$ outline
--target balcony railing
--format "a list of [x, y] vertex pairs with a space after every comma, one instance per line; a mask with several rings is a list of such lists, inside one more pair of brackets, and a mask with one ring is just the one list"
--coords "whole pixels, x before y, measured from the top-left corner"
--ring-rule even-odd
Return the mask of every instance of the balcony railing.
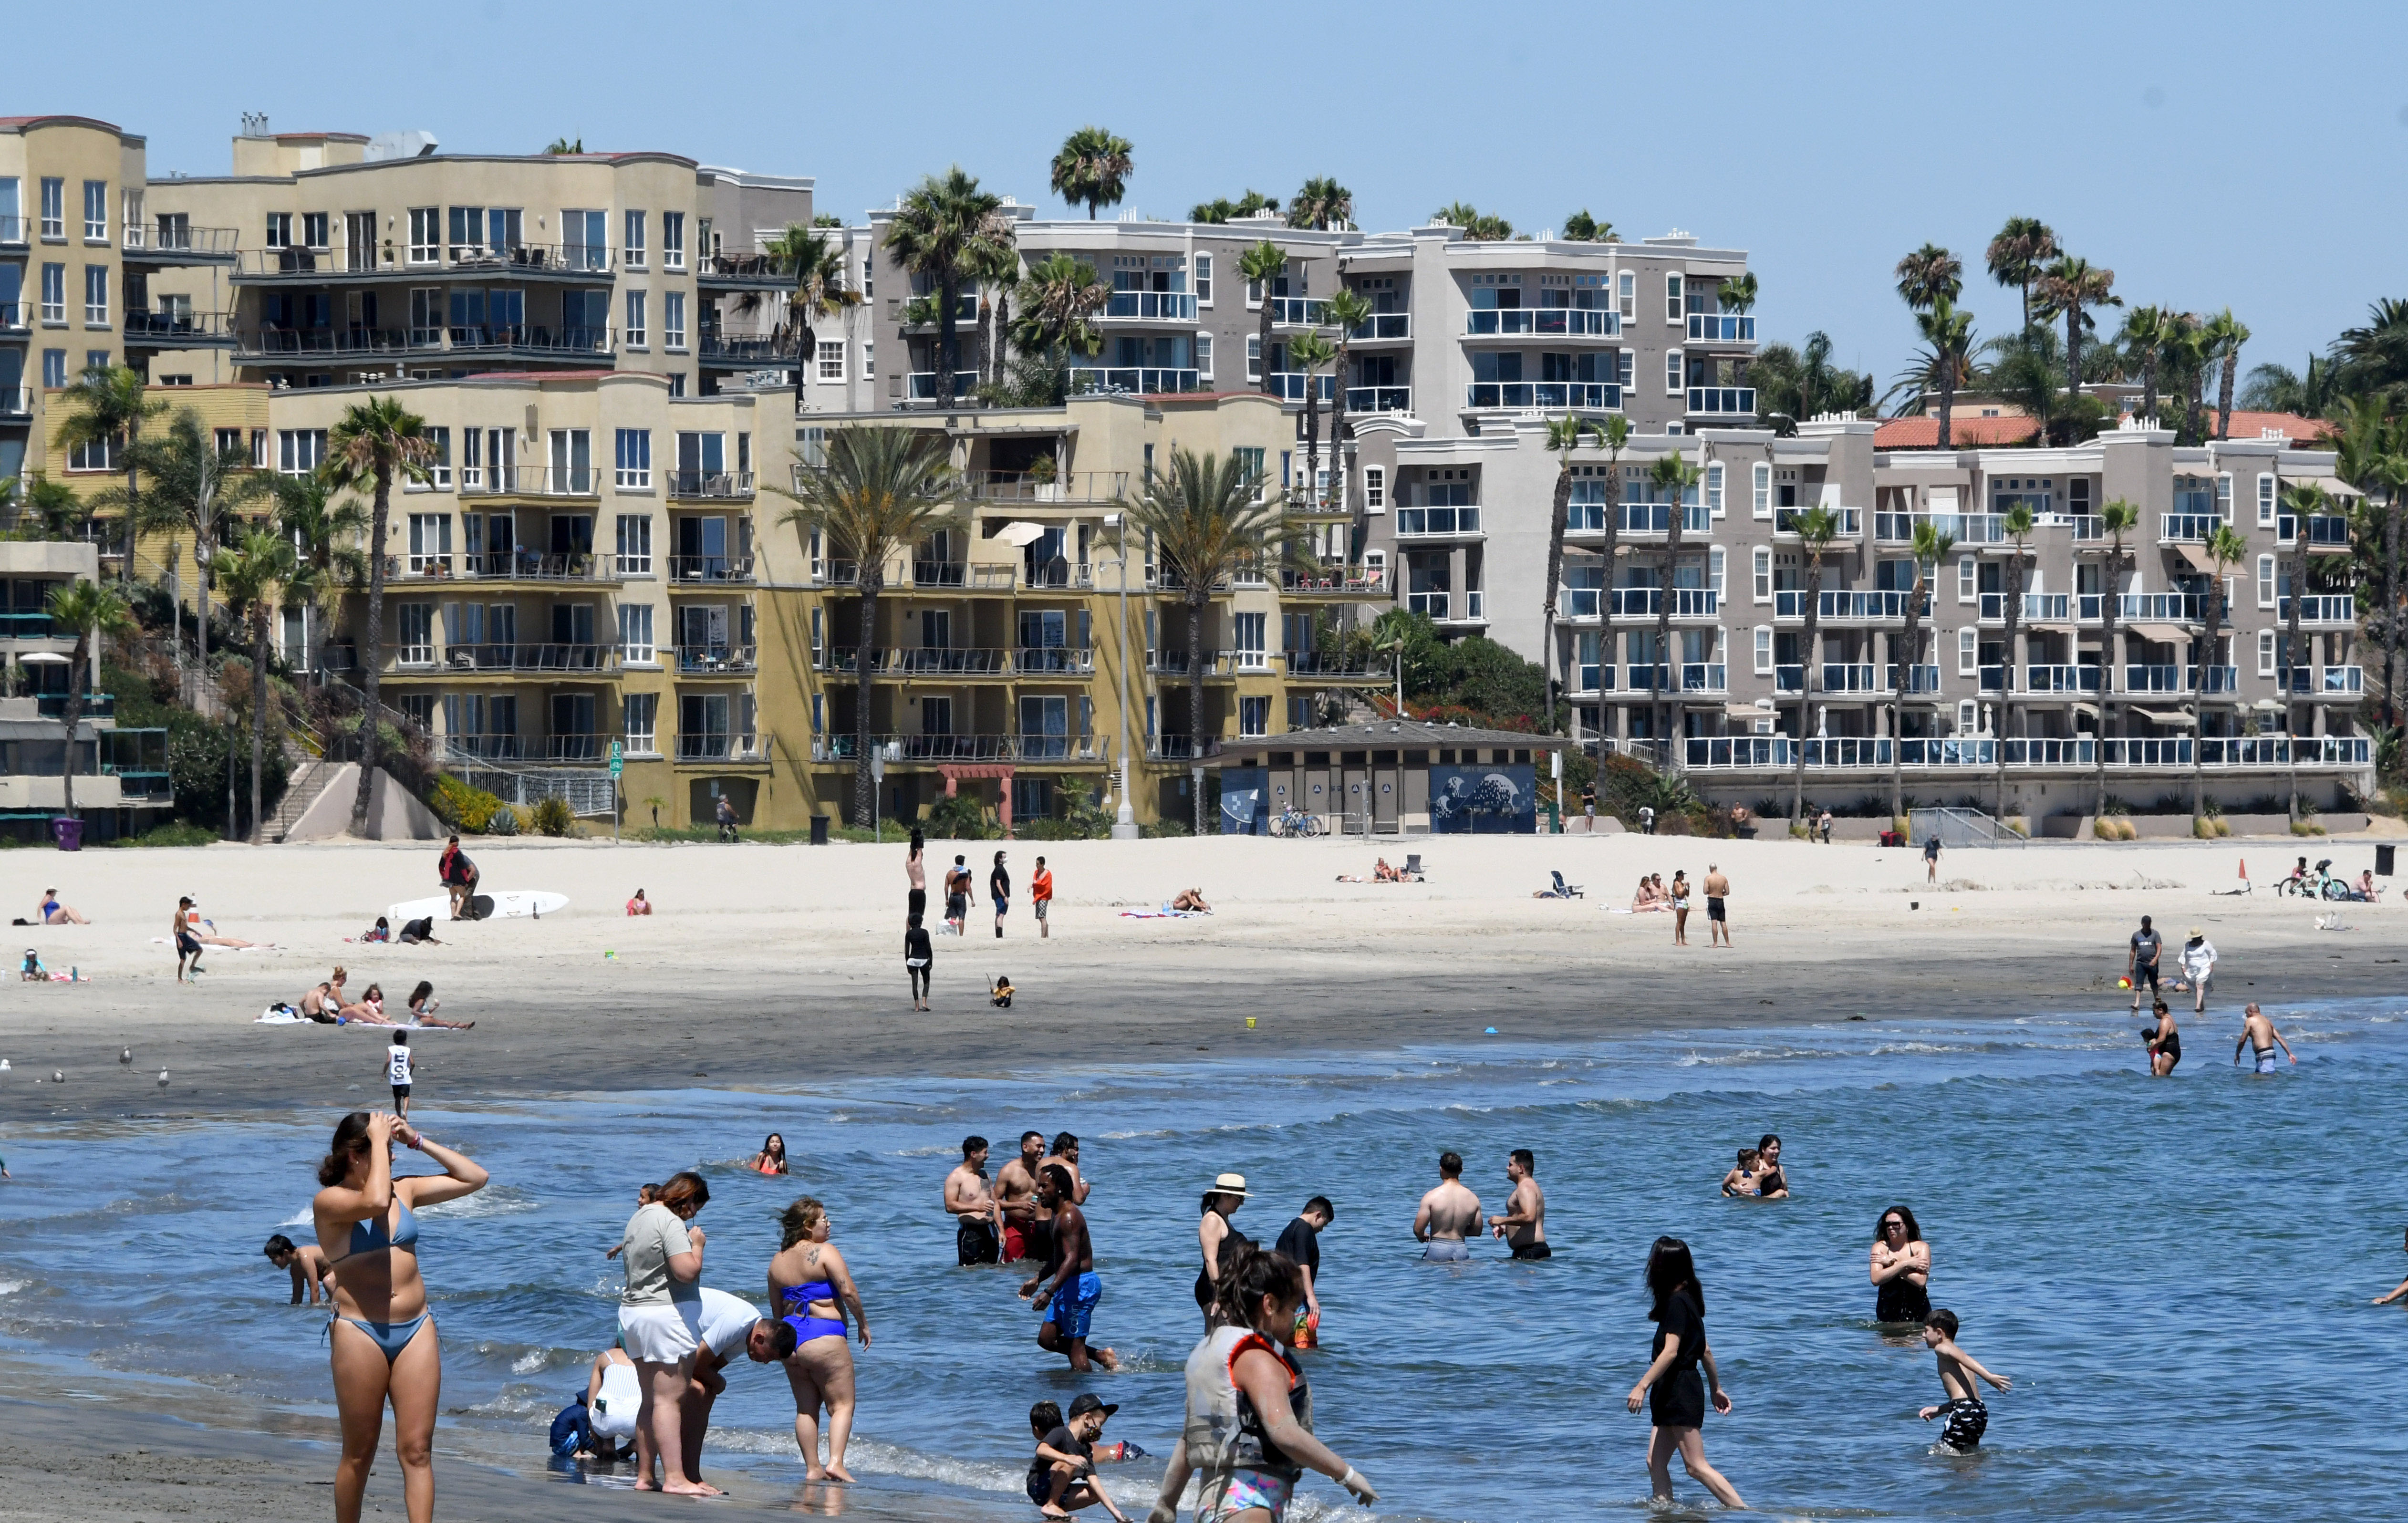
[[[1862, 509], [1833, 505], [1826, 509], [1833, 517], [1836, 527], [1834, 543], [1860, 539], [1862, 531]], [[1776, 507], [1773, 511], [1775, 535], [1796, 535], [1799, 533], [1799, 523], [1803, 514], [1815, 510], [1813, 507]]]
[[614, 266], [610, 249], [597, 244], [516, 244], [494, 247], [480, 242], [405, 248], [400, 246], [359, 251], [283, 247], [235, 251], [235, 274], [237, 279], [313, 276], [329, 279], [364, 274], [405, 275], [440, 268], [506, 275], [514, 278], [549, 274], [575, 278], [611, 273]]
[[2193, 767], [2195, 743], [2199, 766], [2214, 769], [2276, 768], [2290, 765], [2295, 750], [2300, 765], [2358, 769], [2368, 765], [2371, 742], [2364, 738], [2266, 736], [2224, 738], [2124, 738], [1952, 739], [1859, 737], [1812, 739], [1799, 742], [1784, 736], [1690, 737], [1685, 743], [1685, 765], [1697, 770], [1771, 770], [1796, 767], [1801, 752], [1807, 769], [1888, 768], [1895, 747], [1898, 763], [1909, 769], [1994, 769], [2001, 763], [2011, 768], [2091, 769], [2103, 758], [2109, 769], [2140, 771], [2187, 771]]
[[607, 760], [610, 741], [618, 737], [598, 733], [554, 733], [544, 738], [544, 758], [549, 761], [590, 763]]
[[[1722, 663], [1682, 663], [1679, 668], [1681, 691], [1684, 693], [1719, 694], [1727, 692], [1727, 667]], [[1621, 669], [1626, 683], [1622, 691], [1641, 692], [1670, 691], [1673, 668], [1667, 664], [1649, 665], [1641, 662]], [[1604, 668], [1599, 677], [1610, 681]]]
[[[1090, 761], [1099, 759], [1102, 751], [1096, 737], [1033, 734], [943, 735], [872, 735], [871, 745], [884, 754], [890, 763], [915, 764], [979, 761], [998, 762], [1039, 762]], [[813, 761], [850, 761], [857, 754], [856, 736], [837, 733], [813, 740]]]
[[767, 760], [766, 748], [767, 737], [752, 734], [705, 732], [697, 734], [680, 734], [677, 739], [676, 758], [680, 761], [716, 761], [756, 763]]
[[1022, 646], [1012, 652], [1013, 669], [1017, 675], [1027, 678], [1067, 677], [1091, 675], [1094, 670], [1094, 650], [1085, 647]]
[[[2307, 521], [2309, 545], [2344, 551], [2351, 543], [2349, 518], [2340, 515], [2310, 515]], [[2299, 521], [2296, 515], [2286, 513], [2277, 516], [2277, 543], [2287, 545], [2296, 542], [2299, 531]]]
[[1607, 310], [1584, 309], [1541, 308], [1537, 309], [1478, 309], [1467, 312], [1466, 336], [1612, 336], [1621, 332], [1618, 314]]
[[[2070, 623], [2073, 605], [2070, 594], [2028, 594], [2023, 595], [2018, 619], [2022, 623]], [[2009, 603], [2008, 595], [1997, 593], [1979, 594], [1978, 615], [1981, 622], [2003, 623]]]
[[1023, 567], [1021, 583], [1024, 588], [1033, 590], [1054, 589], [1082, 589], [1093, 586], [1093, 568], [1088, 562], [1072, 562], [1058, 558], [1039, 565]]
[[2364, 669], [2357, 666], [2343, 667], [2278, 668], [2275, 679], [2277, 691], [2299, 696], [2358, 696], [2364, 692]]
[[2124, 594], [2119, 596], [2117, 617], [2123, 622], [2197, 623], [2202, 619], [2202, 598], [2193, 594]]
[[681, 644], [675, 648], [678, 670], [682, 675], [738, 675], [752, 673], [758, 668], [755, 648], [750, 645], [707, 644]]
[[1907, 695], [1929, 695], [1939, 693], [1941, 685], [1941, 668], [1934, 663], [1910, 668], [1906, 674], [1906, 684], [1902, 688], [1899, 685], [1900, 669], [1897, 664], [1893, 663], [1886, 668], [1886, 677], [1890, 690]]
[[1377, 387], [1348, 387], [1345, 393], [1345, 405], [1349, 413], [1412, 413], [1412, 388], [1404, 386], [1381, 386]]
[[1200, 372], [1195, 368], [1102, 366], [1071, 366], [1068, 370], [1069, 386], [1073, 392], [1089, 391], [1100, 393], [1150, 395], [1187, 393], [1200, 390]]
[[621, 578], [615, 556], [589, 552], [543, 553], [523, 549], [514, 552], [481, 553], [454, 555], [447, 553], [417, 553], [386, 556], [386, 576], [396, 581], [437, 580], [506, 581], [557, 582], [608, 582]]
[[460, 469], [458, 491], [461, 495], [510, 495], [542, 496], [599, 496], [606, 468], [590, 466], [561, 465], [557, 466], [529, 465]]
[[1752, 343], [1756, 341], [1756, 317], [1751, 314], [1689, 313], [1687, 317], [1687, 340], [1691, 342], [1716, 343]]
[[1354, 328], [1349, 336], [1355, 342], [1404, 339], [1411, 338], [1411, 314], [1399, 313], [1375, 313]]
[[1474, 382], [1467, 384], [1467, 407], [1474, 409], [1570, 409], [1599, 411], [1616, 411], [1622, 407], [1622, 391], [1618, 384], [1594, 382], [1558, 381]]
[[[1673, 510], [1670, 503], [1641, 503], [1619, 504], [1620, 532], [1624, 534], [1669, 534]], [[1684, 534], [1704, 534], [1710, 525], [1710, 510], [1701, 502], [1686, 504], [1683, 511]]]
[[1325, 298], [1270, 297], [1268, 301], [1274, 323], [1279, 325], [1317, 326], [1326, 324], [1327, 302]]
[[439, 658], [431, 645], [397, 646], [395, 660], [401, 666], [439, 666], [450, 671], [569, 672], [593, 673], [618, 670], [621, 648], [616, 644], [514, 642], [510, 643], [452, 644], [443, 647]]
[[[114, 717], [114, 695], [88, 692], [83, 698], [82, 719], [108, 719]], [[68, 695], [64, 693], [36, 694], [37, 713], [41, 718], [64, 721]]]
[[22, 302], [0, 302], [0, 330], [20, 333], [28, 330], [32, 320], [32, 306]]
[[794, 262], [790, 259], [767, 253], [705, 253], [697, 259], [695, 273], [698, 280], [738, 280], [790, 281], [794, 277]]
[[1303, 372], [1282, 372], [1274, 371], [1268, 377], [1264, 389], [1270, 395], [1288, 401], [1302, 401], [1306, 399], [1308, 378], [1316, 397], [1326, 404], [1335, 397], [1335, 377], [1327, 373], [1316, 374], [1309, 378]]
[[[1611, 609], [1614, 618], [1652, 618], [1659, 616], [1664, 604], [1664, 589], [1642, 587], [1610, 588], [1568, 588], [1563, 597], [1567, 615], [1575, 619], [1597, 618], [1601, 600]], [[1713, 589], [1675, 588], [1671, 589], [1673, 619], [1714, 618], [1719, 611], [1720, 595]], [[1610, 599], [1600, 595], [1610, 592]]]
[[1483, 533], [1480, 507], [1475, 504], [1452, 507], [1426, 508], [1400, 508], [1397, 510], [1395, 532], [1399, 539], [1473, 536]]
[[0, 387], [0, 418], [19, 419], [31, 416], [33, 389], [17, 385], [16, 387]]
[[1280, 573], [1283, 592], [1297, 596], [1351, 596], [1385, 595], [1391, 589], [1390, 567], [1383, 565], [1336, 565], [1309, 568], [1285, 568]]
[[753, 473], [747, 471], [713, 471], [679, 469], [664, 473], [669, 497], [709, 500], [748, 498], [756, 495]]
[[122, 247], [128, 252], [188, 253], [215, 256], [231, 255], [236, 251], [237, 229], [192, 226], [181, 223], [163, 222], [155, 223], [133, 223], [123, 227]]
[[1305, 650], [1292, 650], [1283, 654], [1287, 674], [1291, 679], [1309, 678], [1362, 680], [1387, 680], [1393, 678], [1395, 670], [1393, 656], [1383, 654], [1350, 654]]
[[1110, 319], [1194, 323], [1197, 315], [1197, 296], [1189, 293], [1116, 290], [1111, 294], [1101, 316]]
[[747, 553], [714, 555], [673, 555], [666, 557], [670, 581], [681, 583], [750, 583], [754, 581], [753, 556]]
[[[1878, 682], [1876, 665], [1826, 662], [1820, 664], [1818, 692], [1828, 695], [1886, 693], [1890, 690]], [[1805, 671], [1803, 664], [1781, 664], [1774, 667], [1774, 686], [1777, 693], [1793, 694], [1800, 692]], [[1895, 665], [1879, 668], [1879, 677], [1885, 678], [1895, 672]]]
[[[2308, 595], [2299, 598], [2299, 618], [2302, 625], [2349, 625], [2356, 621], [2355, 595]], [[2276, 617], [2278, 623], [2287, 624], [2293, 600], [2288, 595], [2277, 597]]]
[[2102, 668], [2095, 664], [2043, 664], [2026, 666], [2024, 691], [2028, 694], [2098, 694], [2100, 690]]
[[[1858, 622], [1904, 619], [1914, 596], [1908, 591], [1822, 591], [1816, 603], [1818, 621]], [[1776, 619], [1803, 618], [1807, 595], [1801, 590], [1784, 590], [1774, 592]], [[1919, 615], [1928, 617], [1931, 609], [1927, 592]]]
[[964, 473], [961, 482], [974, 500], [1030, 503], [1068, 503], [1111, 502], [1126, 496], [1130, 472], [1097, 470], [1039, 474], [1027, 471], [985, 470]]
[[1484, 590], [1473, 589], [1463, 594], [1460, 602], [1451, 605], [1449, 609], [1432, 615], [1434, 622], [1446, 623], [1485, 623]]
[[123, 315], [123, 331], [129, 344], [208, 344], [233, 342], [232, 313], [187, 311], [151, 312], [129, 311]]
[[[907, 393], [910, 399], [917, 401], [935, 400], [938, 396], [938, 372], [910, 372], [907, 378]], [[955, 373], [953, 395], [956, 400], [969, 400], [979, 381], [978, 371], [960, 371]]]
[[23, 216], [0, 216], [0, 246], [10, 247], [23, 247], [29, 240], [30, 221]]
[[2217, 514], [2167, 513], [2161, 515], [2160, 542], [2203, 543], [2212, 539], [2217, 530], [2225, 526], [2225, 521]]
[[1756, 411], [1756, 390], [1751, 387], [1689, 387], [1687, 394], [1687, 413], [1694, 415], [1753, 415]]
[[319, 357], [334, 359], [377, 356], [410, 357], [444, 353], [521, 353], [541, 358], [591, 358], [613, 353], [615, 331], [607, 327], [553, 328], [538, 325], [461, 325], [421, 328], [269, 328], [241, 331], [234, 335], [237, 359], [265, 360]]
[[1147, 653], [1147, 668], [1156, 674], [1184, 677], [1190, 673], [1191, 667], [1199, 668], [1206, 677], [1228, 676], [1233, 669], [1231, 653], [1217, 650], [1194, 653], [1185, 650], [1157, 649]]
[[707, 331], [701, 335], [697, 355], [703, 362], [767, 367], [795, 366], [802, 361], [799, 334], [785, 337], [731, 336]]
[[74, 639], [72, 632], [62, 632], [45, 611], [0, 613], [0, 639], [33, 640]]

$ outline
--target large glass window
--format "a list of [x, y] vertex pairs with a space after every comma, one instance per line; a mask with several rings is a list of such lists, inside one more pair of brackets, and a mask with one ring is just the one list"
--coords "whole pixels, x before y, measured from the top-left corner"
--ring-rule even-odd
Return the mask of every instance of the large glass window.
[[107, 181], [87, 180], [83, 184], [84, 201], [84, 241], [106, 243], [108, 238], [108, 203]]
[[623, 428], [616, 431], [616, 466], [615, 485], [621, 491], [650, 491], [651, 484], [650, 430]]
[[44, 176], [40, 183], [40, 236], [46, 239], [62, 240], [65, 237], [64, 213], [64, 178]]

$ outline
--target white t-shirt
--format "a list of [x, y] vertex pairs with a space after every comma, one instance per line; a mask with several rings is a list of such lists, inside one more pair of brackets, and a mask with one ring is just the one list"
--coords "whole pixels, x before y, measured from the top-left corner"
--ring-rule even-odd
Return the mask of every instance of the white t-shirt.
[[390, 1083], [394, 1085], [408, 1085], [411, 1083], [411, 1053], [406, 1045], [394, 1044], [388, 1047]]
[[699, 1323], [695, 1330], [698, 1342], [710, 1347], [723, 1360], [732, 1358], [742, 1348], [752, 1329], [763, 1317], [757, 1306], [730, 1293], [704, 1286], [700, 1293]]

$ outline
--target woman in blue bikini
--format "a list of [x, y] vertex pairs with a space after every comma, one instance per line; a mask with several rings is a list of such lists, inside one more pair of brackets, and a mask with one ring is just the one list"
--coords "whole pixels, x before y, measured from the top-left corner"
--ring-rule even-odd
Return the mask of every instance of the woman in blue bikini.
[[[796, 1200], [781, 1215], [781, 1250], [768, 1265], [767, 1281], [773, 1307], [796, 1332], [796, 1352], [784, 1361], [796, 1403], [796, 1432], [809, 1480], [853, 1481], [843, 1463], [855, 1407], [853, 1368], [846, 1342], [848, 1315], [865, 1350], [872, 1343], [858, 1294], [841, 1254], [828, 1243], [829, 1222], [822, 1202], [808, 1197]], [[828, 1453], [824, 1467], [820, 1463], [817, 1421], [823, 1404], [828, 1415]]]
[[[441, 1383], [439, 1339], [429, 1312], [416, 1251], [419, 1230], [414, 1210], [466, 1196], [487, 1184], [487, 1172], [468, 1158], [426, 1138], [392, 1114], [354, 1112], [343, 1117], [318, 1173], [322, 1187], [312, 1201], [317, 1235], [335, 1278], [335, 1320], [330, 1324], [331, 1361], [343, 1447], [335, 1484], [336, 1523], [358, 1523], [388, 1400], [394, 1411], [408, 1523], [432, 1523], [435, 1495], [430, 1449]], [[391, 1168], [395, 1143], [422, 1152], [444, 1168], [444, 1174], [395, 1178]]]

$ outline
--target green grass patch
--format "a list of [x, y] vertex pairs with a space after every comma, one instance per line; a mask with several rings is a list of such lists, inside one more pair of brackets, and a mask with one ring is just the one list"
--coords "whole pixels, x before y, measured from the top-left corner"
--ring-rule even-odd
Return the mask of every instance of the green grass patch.
[[211, 845], [222, 839], [218, 830], [181, 820], [177, 820], [154, 827], [139, 835], [122, 837], [109, 843], [112, 847], [192, 847]]

